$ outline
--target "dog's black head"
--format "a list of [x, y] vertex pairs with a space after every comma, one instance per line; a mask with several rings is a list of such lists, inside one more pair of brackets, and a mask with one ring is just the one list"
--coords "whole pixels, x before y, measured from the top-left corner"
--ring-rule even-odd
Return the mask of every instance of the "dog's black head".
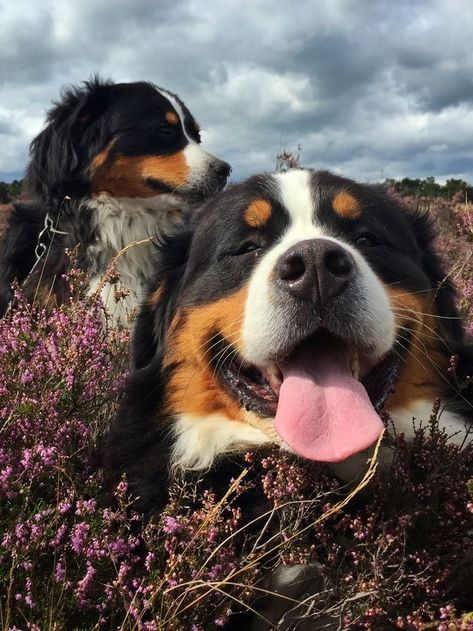
[[[295, 170], [286, 173], [254, 177], [210, 199], [199, 213], [194, 229], [176, 236], [163, 245], [157, 279], [138, 320], [134, 350], [137, 369], [131, 376], [127, 400], [116, 426], [122, 451], [115, 462], [128, 470], [132, 485], [148, 468], [156, 467], [167, 440], [172, 463], [184, 469], [207, 468], [224, 453], [243, 451], [252, 446], [275, 443], [311, 460], [341, 461], [374, 443], [384, 427], [377, 412], [384, 406], [394, 415], [412, 426], [412, 412], [422, 402], [432, 403], [450, 390], [447, 371], [450, 352], [462, 342], [462, 330], [454, 304], [454, 293], [432, 248], [432, 231], [427, 218], [410, 213], [381, 187], [361, 185], [326, 172]], [[132, 453], [133, 464], [129, 468], [125, 451]], [[133, 445], [132, 433], [139, 437], [139, 447]], [[134, 491], [143, 496], [139, 482]]]
[[116, 83], [94, 79], [79, 88], [70, 88], [64, 92], [61, 99], [49, 112], [46, 127], [33, 141], [30, 148], [31, 158], [25, 181], [25, 193], [51, 201], [60, 201], [66, 195], [75, 198], [101, 193], [120, 198], [144, 198], [164, 195], [178, 203], [196, 202], [223, 188], [230, 171], [229, 165], [204, 150], [200, 144], [199, 127], [189, 111], [177, 96], [150, 83]]

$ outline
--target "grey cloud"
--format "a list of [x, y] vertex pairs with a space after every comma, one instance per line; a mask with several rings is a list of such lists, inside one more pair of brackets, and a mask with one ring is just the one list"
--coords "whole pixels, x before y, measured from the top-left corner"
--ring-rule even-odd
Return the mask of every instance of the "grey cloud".
[[73, 4], [50, 0], [34, 7], [29, 0], [0, 4], [0, 85], [1, 89], [0, 124], [1, 141], [0, 171], [17, 172], [25, 167], [28, 141], [41, 129], [46, 109], [64, 83], [78, 83], [97, 71], [116, 80], [148, 79], [180, 94], [201, 123], [208, 147], [233, 163], [235, 177], [274, 167], [276, 153], [285, 147], [294, 149], [301, 143], [304, 164], [334, 169], [357, 178], [370, 179], [392, 176], [461, 176], [472, 181], [473, 111], [473, 58], [468, 45], [473, 24], [470, 0], [421, 0], [416, 3], [361, 0], [303, 0], [289, 4], [263, 0], [183, 0], [171, 4], [147, 0], [102, 0], [79, 0]]

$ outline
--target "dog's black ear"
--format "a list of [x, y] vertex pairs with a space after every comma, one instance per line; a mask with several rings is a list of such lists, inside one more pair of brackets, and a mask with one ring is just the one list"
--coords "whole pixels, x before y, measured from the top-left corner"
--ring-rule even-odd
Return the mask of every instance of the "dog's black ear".
[[107, 141], [108, 130], [103, 117], [110, 105], [113, 94], [113, 84], [95, 77], [79, 88], [72, 87], [62, 92], [61, 98], [48, 113], [46, 127], [32, 142], [30, 146], [31, 159], [27, 169], [23, 186], [26, 194], [35, 197], [41, 197], [48, 202], [59, 201], [66, 195], [79, 196], [88, 192], [88, 185], [86, 171], [91, 159], [102, 149]]
[[416, 238], [422, 258], [422, 266], [430, 279], [434, 290], [434, 302], [438, 313], [442, 315], [439, 325], [443, 330], [447, 340], [453, 343], [462, 344], [464, 337], [464, 332], [461, 317], [457, 307], [457, 295], [455, 287], [449, 276], [443, 263], [435, 248], [435, 241], [437, 234], [432, 218], [424, 212], [408, 212], [407, 216]]
[[142, 305], [134, 327], [132, 350], [132, 361], [134, 369], [144, 367], [157, 357], [161, 357], [164, 351], [164, 345], [169, 327], [175, 314], [189, 253], [193, 231], [190, 223], [171, 236], [162, 236], [158, 239], [155, 263], [155, 273], [147, 295]]

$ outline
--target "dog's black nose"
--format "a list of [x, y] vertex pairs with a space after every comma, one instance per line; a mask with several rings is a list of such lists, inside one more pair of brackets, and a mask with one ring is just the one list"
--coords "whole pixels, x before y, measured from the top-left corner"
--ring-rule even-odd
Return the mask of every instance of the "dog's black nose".
[[276, 265], [276, 276], [288, 292], [296, 298], [303, 300], [310, 300], [322, 308], [332, 299], [344, 291], [353, 275], [356, 267], [355, 262], [350, 252], [342, 246], [328, 239], [321, 238], [302, 241], [288, 249], [279, 259]]
[[224, 179], [228, 178], [231, 171], [231, 165], [226, 162], [217, 158], [211, 163], [211, 168], [220, 178]]

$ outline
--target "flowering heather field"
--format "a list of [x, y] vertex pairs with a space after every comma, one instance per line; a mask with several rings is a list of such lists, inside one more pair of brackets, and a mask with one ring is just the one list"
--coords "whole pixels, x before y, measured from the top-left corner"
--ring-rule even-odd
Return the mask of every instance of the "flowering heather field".
[[[247, 453], [247, 472], [229, 483], [227, 495], [219, 499], [200, 485], [175, 480], [166, 514], [144, 523], [129, 503], [125, 479], [110, 491], [97, 464], [96, 448], [117, 407], [127, 367], [128, 333], [103, 326], [105, 314], [95, 298], [83, 298], [84, 277], [77, 271], [69, 277], [73, 298], [69, 304], [47, 312], [25, 304], [17, 290], [17, 305], [0, 324], [0, 624], [2, 630], [34, 630], [113, 629], [155, 631], [220, 629], [233, 614], [265, 594], [261, 567], [317, 561], [321, 565], [320, 592], [309, 609], [294, 603], [295, 612], [304, 620], [335, 619], [341, 629], [473, 629], [473, 449], [451, 446], [436, 428], [436, 408], [428, 425], [419, 429], [412, 445], [395, 436], [396, 455], [390, 472], [378, 473], [372, 467], [358, 492], [342, 488], [323, 466], [305, 465], [281, 453]], [[439, 247], [459, 288], [459, 306], [473, 335], [473, 206], [441, 201], [430, 208], [440, 227]], [[266, 530], [265, 538], [250, 534], [239, 500], [256, 486], [262, 490], [272, 507], [256, 531]]]

